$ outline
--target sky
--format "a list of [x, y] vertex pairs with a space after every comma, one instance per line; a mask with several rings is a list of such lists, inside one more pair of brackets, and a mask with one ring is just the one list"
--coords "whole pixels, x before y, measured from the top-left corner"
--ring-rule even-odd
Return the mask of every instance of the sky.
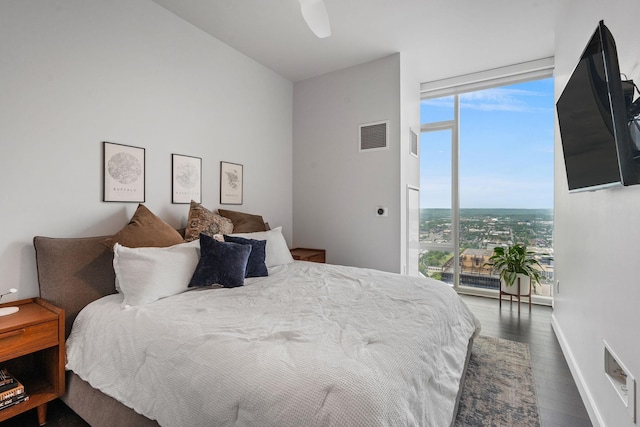
[[[553, 159], [555, 107], [553, 93], [553, 78], [539, 80], [494, 88], [460, 95], [460, 208], [553, 208]], [[451, 208], [451, 131], [434, 132], [422, 132], [420, 139], [420, 208]], [[453, 96], [421, 101], [421, 124], [453, 119]]]

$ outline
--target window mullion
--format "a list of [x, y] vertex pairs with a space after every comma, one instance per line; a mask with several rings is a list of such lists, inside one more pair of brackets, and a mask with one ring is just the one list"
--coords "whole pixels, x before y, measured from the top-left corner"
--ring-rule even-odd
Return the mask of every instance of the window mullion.
[[459, 128], [459, 96], [457, 93], [454, 97], [454, 115], [451, 139], [451, 151], [452, 171], [451, 184], [452, 198], [451, 202], [452, 220], [452, 232], [454, 279], [454, 288], [457, 289], [460, 284], [460, 202], [459, 194], [460, 192], [459, 185]]

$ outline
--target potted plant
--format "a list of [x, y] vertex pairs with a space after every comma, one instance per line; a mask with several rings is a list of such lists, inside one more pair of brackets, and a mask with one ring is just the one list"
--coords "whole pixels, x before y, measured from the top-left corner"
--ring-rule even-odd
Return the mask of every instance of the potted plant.
[[[519, 244], [506, 247], [495, 247], [492, 255], [486, 264], [493, 266], [494, 270], [499, 271], [500, 282], [502, 291], [513, 295], [525, 295], [529, 294], [530, 284], [535, 288], [536, 284], [540, 282], [542, 268], [538, 261], [534, 256], [533, 252], [527, 251], [526, 246]], [[518, 282], [518, 277], [520, 280], [520, 290], [518, 293], [518, 286], [512, 286]]]

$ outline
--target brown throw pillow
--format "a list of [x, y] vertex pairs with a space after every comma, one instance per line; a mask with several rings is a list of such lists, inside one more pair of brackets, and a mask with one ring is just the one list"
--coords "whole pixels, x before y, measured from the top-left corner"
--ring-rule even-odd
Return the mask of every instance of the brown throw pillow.
[[233, 224], [231, 220], [215, 213], [205, 208], [200, 204], [194, 201], [191, 201], [187, 224], [185, 231], [185, 241], [192, 241], [199, 238], [200, 233], [210, 236], [218, 234], [229, 234], [233, 232]]
[[137, 209], [129, 223], [118, 232], [109, 238], [105, 239], [102, 243], [112, 250], [116, 242], [127, 247], [166, 247], [185, 242], [182, 236], [172, 227], [154, 214], [147, 208], [143, 204], [139, 204]]
[[218, 209], [219, 214], [230, 219], [233, 223], [233, 233], [245, 233], [267, 231], [263, 217], [259, 215], [254, 215], [230, 210]]

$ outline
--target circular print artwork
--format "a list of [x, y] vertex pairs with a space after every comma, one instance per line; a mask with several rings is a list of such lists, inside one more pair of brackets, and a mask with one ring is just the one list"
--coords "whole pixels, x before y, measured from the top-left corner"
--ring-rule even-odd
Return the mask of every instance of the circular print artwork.
[[142, 167], [138, 159], [134, 156], [128, 153], [121, 152], [112, 156], [108, 163], [108, 173], [112, 178], [121, 184], [130, 184], [136, 182], [140, 177], [142, 173]]
[[176, 180], [178, 184], [184, 188], [190, 189], [196, 187], [196, 185], [199, 181], [198, 171], [195, 165], [190, 163], [184, 163], [177, 166], [176, 171]]

